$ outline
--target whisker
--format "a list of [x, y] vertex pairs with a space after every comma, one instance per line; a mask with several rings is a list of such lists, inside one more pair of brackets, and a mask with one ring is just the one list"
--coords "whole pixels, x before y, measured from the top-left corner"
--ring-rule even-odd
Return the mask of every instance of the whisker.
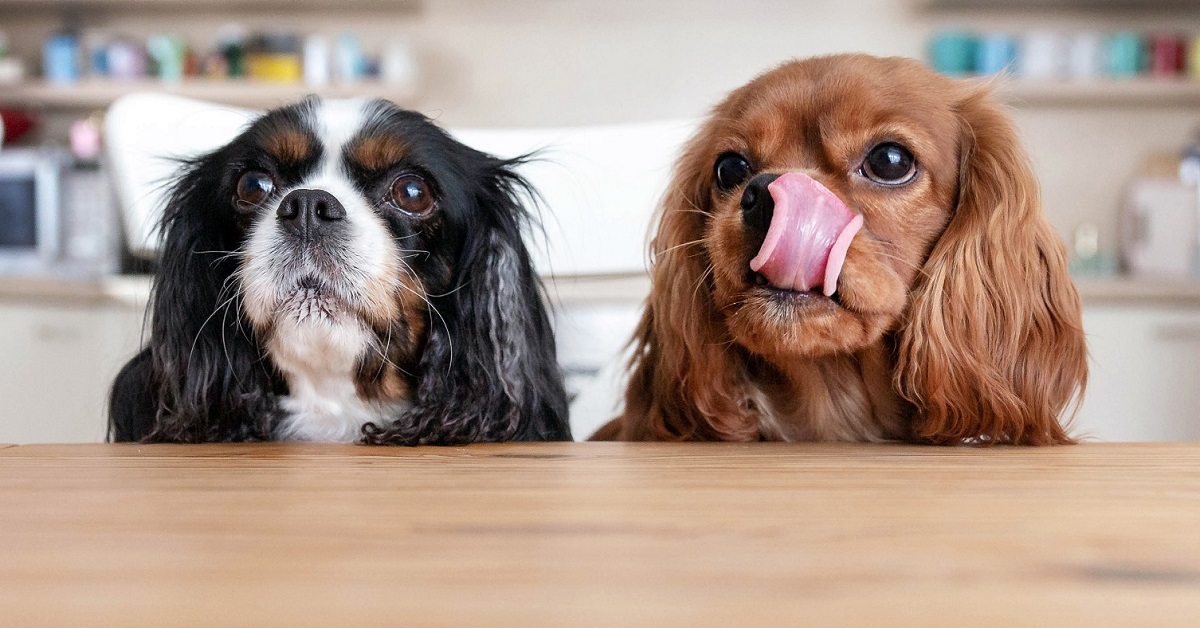
[[[449, 345], [450, 357], [448, 364], [448, 371], [452, 370], [454, 355], [454, 349], [452, 333], [446, 320], [427, 295], [419, 292], [410, 287], [401, 281], [399, 285], [402, 290], [406, 290], [419, 298], [427, 305], [430, 316], [430, 324], [434, 324], [433, 317], [434, 313], [441, 322], [446, 332], [447, 341]], [[400, 264], [400, 270], [410, 277], [415, 284], [419, 286], [421, 285], [418, 278], [412, 270], [405, 264]]]
[[672, 209], [671, 212], [690, 213], [697, 213], [702, 215], [706, 217], [711, 216], [709, 212], [702, 210], [697, 207], [690, 200], [688, 204], [692, 205], [692, 208], [680, 208]]
[[882, 257], [895, 260], [916, 271], [923, 276], [928, 276], [928, 273], [924, 269], [922, 264], [916, 264], [897, 256], [881, 251], [877, 251], [876, 254]]
[[412, 254], [401, 257], [401, 260], [408, 259], [423, 255], [427, 258], [431, 255], [430, 251], [418, 249], [408, 249], [398, 248], [397, 252], [403, 255], [406, 254]]
[[195, 254], [216, 254], [221, 255], [210, 263], [210, 267], [214, 267], [218, 264], [232, 258], [244, 258], [246, 254], [244, 251], [239, 248], [231, 251], [196, 251]]
[[[205, 320], [198, 329], [189, 352], [187, 363], [190, 364], [191, 359], [204, 329], [211, 320], [215, 317], [217, 313], [222, 311], [236, 296], [235, 294], [217, 305], [209, 316]], [[225, 294], [226, 288], [223, 287], [218, 294], [218, 301]], [[226, 285], [230, 282], [228, 278], [225, 283]]]
[[377, 377], [382, 375], [385, 366], [390, 366], [394, 368], [398, 371], [406, 375], [411, 375], [404, 369], [390, 360], [385, 353], [390, 349], [390, 342], [393, 331], [393, 327], [389, 324], [387, 336], [385, 340], [385, 344], [382, 350], [372, 344], [371, 346], [380, 357], [382, 362], [376, 374]]
[[437, 308], [428, 298], [409, 287], [401, 283], [401, 288], [408, 291], [422, 299], [427, 305], [431, 314], [430, 319], [431, 325], [433, 321], [432, 315], [435, 314], [441, 322], [446, 332], [447, 341], [449, 345], [450, 357], [448, 364], [448, 372], [452, 371], [454, 354], [453, 336], [446, 320]]
[[443, 298], [454, 294], [468, 286], [470, 282], [461, 284], [453, 289], [444, 293], [438, 294], [430, 294], [429, 296], [432, 298]]
[[715, 266], [710, 263], [700, 277], [693, 290], [691, 306], [695, 307], [695, 301], [698, 295], [700, 287], [705, 283], [715, 270]]
[[663, 250], [656, 252], [656, 256], [661, 256], [685, 247], [693, 246], [705, 243], [705, 238], [700, 238], [698, 239], [671, 246]]
[[226, 323], [230, 309], [230, 305], [238, 296], [236, 292], [226, 303], [222, 308], [223, 312], [221, 322], [221, 339], [223, 352], [229, 369], [238, 385], [239, 390], [243, 387], [240, 375], [233, 365], [227, 342], [227, 331], [228, 327]]

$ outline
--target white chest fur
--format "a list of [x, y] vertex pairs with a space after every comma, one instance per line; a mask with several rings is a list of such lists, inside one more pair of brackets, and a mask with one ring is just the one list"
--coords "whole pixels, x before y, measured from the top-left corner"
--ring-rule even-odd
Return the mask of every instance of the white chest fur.
[[355, 442], [360, 438], [362, 425], [371, 422], [386, 424], [409, 406], [407, 402], [383, 402], [365, 401], [358, 396], [355, 384], [355, 374], [362, 352], [369, 349], [370, 334], [357, 322], [326, 318], [297, 320], [291, 316], [279, 322], [271, 339], [267, 344], [269, 354], [288, 381], [290, 394], [281, 401], [280, 407], [286, 414], [274, 431], [275, 439], [338, 442]]

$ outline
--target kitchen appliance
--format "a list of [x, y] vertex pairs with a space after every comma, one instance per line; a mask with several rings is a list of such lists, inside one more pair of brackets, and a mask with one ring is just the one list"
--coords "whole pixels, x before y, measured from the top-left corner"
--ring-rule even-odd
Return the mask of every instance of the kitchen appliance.
[[1194, 188], [1175, 177], [1147, 176], [1135, 180], [1129, 189], [1126, 199], [1123, 226], [1123, 247], [1126, 266], [1132, 274], [1168, 277], [1183, 277], [1191, 274], [1196, 258], [1197, 228], [1196, 193]]
[[6, 148], [0, 152], [0, 274], [53, 276], [67, 278], [86, 278], [114, 272], [119, 264], [119, 236], [116, 217], [105, 176], [96, 163], [76, 164], [64, 150], [53, 148]]

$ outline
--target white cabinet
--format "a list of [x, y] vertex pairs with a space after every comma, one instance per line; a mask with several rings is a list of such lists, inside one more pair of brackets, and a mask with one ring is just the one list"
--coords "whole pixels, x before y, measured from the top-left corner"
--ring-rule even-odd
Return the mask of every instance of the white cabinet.
[[625, 349], [636, 327], [641, 314], [641, 303], [634, 301], [613, 301], [592, 303], [569, 303], [555, 309], [554, 319], [559, 359], [565, 375], [567, 391], [570, 397], [570, 420], [573, 437], [577, 440], [585, 440], [600, 427], [616, 416], [623, 402], [625, 377], [623, 373], [629, 357]]
[[[1160, 287], [1123, 284], [1114, 287], [1089, 285], [1089, 293], [1102, 295], [1103, 300], [1085, 302], [1084, 323], [1090, 358], [1090, 382], [1071, 431], [1086, 441], [1137, 441], [1200, 440], [1200, 302], [1184, 298], [1181, 305], [1147, 305], [1162, 296]], [[566, 303], [558, 309], [556, 318], [560, 358], [568, 375], [568, 386], [573, 396], [572, 425], [576, 438], [583, 439], [615, 414], [621, 400], [625, 360], [623, 350], [639, 314], [643, 285], [627, 289], [630, 299], [611, 299], [592, 303]]]
[[[104, 438], [108, 389], [116, 372], [140, 347], [146, 286], [144, 281], [82, 298], [22, 298], [0, 295], [0, 443], [76, 442], [99, 441]], [[1111, 289], [1091, 285], [1085, 293], [1084, 324], [1088, 339], [1092, 370], [1088, 389], [1075, 421], [1073, 433], [1090, 441], [1200, 440], [1200, 298], [1177, 300], [1175, 305], [1152, 305], [1155, 294], [1133, 294], [1128, 284]], [[644, 278], [628, 280], [557, 281], [550, 284], [560, 355], [573, 396], [572, 423], [577, 438], [584, 438], [615, 413], [620, 401], [624, 362], [622, 350], [636, 322], [647, 286]]]
[[142, 312], [140, 308], [111, 302], [59, 302], [0, 300], [0, 443], [99, 442], [105, 437], [108, 386], [123, 363], [136, 351], [140, 339]]
[[1121, 441], [1200, 440], [1200, 306], [1178, 307], [1112, 303], [1085, 304], [1084, 323], [1091, 359], [1091, 374], [1086, 396], [1077, 416], [1073, 433], [1090, 440]]

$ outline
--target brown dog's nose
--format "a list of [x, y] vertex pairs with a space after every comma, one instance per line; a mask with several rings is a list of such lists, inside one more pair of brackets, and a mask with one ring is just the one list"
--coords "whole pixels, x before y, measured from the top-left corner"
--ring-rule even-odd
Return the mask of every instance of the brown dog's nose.
[[744, 225], [757, 234], [760, 239], [765, 236], [773, 216], [774, 208], [774, 201], [768, 189], [769, 185], [779, 178], [779, 174], [761, 174], [751, 179], [745, 188], [741, 200], [741, 205]]
[[332, 222], [346, 218], [346, 210], [336, 197], [324, 190], [308, 189], [298, 189], [291, 192], [283, 198], [277, 210], [277, 217], [284, 228], [297, 235], [308, 236], [319, 231]]

